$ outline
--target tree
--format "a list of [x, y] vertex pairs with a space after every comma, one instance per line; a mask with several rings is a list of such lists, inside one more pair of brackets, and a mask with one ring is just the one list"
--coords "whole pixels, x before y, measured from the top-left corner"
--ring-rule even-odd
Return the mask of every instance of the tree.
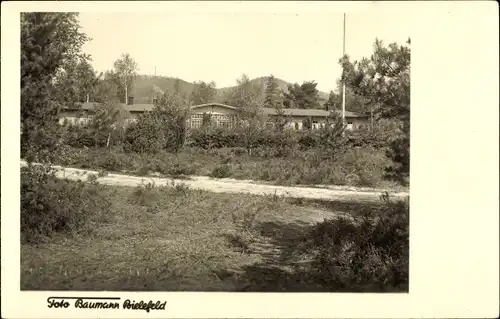
[[265, 89], [264, 106], [270, 108], [276, 109], [276, 114], [273, 118], [274, 122], [274, 126], [279, 132], [283, 131], [286, 125], [289, 121], [289, 118], [285, 114], [282, 96], [275, 78], [272, 74], [267, 79]]
[[275, 108], [277, 104], [282, 102], [281, 100], [280, 102], [279, 88], [275, 78], [272, 74], [267, 79], [265, 90], [265, 96], [264, 105], [269, 108]]
[[207, 83], [203, 81], [202, 81], [195, 83], [195, 87], [192, 93], [191, 92], [190, 101], [195, 105], [204, 104], [206, 103], [213, 102], [214, 98], [216, 94], [216, 83], [214, 82]]
[[327, 118], [326, 125], [320, 128], [318, 132], [319, 136], [319, 145], [322, 152], [323, 156], [328, 159], [332, 159], [344, 150], [343, 145], [345, 145], [345, 138], [344, 133], [346, 125], [343, 120], [341, 115], [335, 111], [331, 111]]
[[66, 68], [79, 62], [90, 58], [81, 52], [82, 45], [90, 39], [83, 33], [79, 31], [78, 18], [78, 13], [54, 13], [29, 12], [21, 14], [21, 122], [22, 126], [21, 145], [21, 155], [29, 160], [50, 161], [53, 154], [53, 150], [57, 147], [60, 135], [60, 129], [58, 123], [58, 112], [64, 105], [64, 100], [61, 95], [55, 94], [56, 77]]
[[[353, 88], [346, 85], [345, 90], [345, 107], [347, 111], [349, 111], [361, 113], [365, 113], [370, 111], [371, 104], [368, 103], [364, 97], [354, 92]], [[337, 82], [337, 91], [340, 93], [336, 97], [336, 103], [339, 109], [343, 108], [342, 107], [342, 94], [343, 86], [340, 78]]]
[[66, 62], [64, 68], [59, 69], [54, 80], [54, 92], [55, 98], [66, 106], [73, 106], [77, 103], [90, 102], [90, 97], [95, 91], [96, 86], [98, 85], [99, 79], [95, 71], [87, 59], [79, 59]]
[[331, 90], [329, 94], [329, 98], [328, 99], [325, 103], [324, 106], [325, 110], [330, 111], [332, 111], [338, 109], [338, 95], [333, 92], [333, 90]]
[[129, 53], [121, 54], [121, 58], [115, 61], [114, 64], [115, 71], [118, 75], [120, 79], [125, 92], [124, 95], [124, 103], [128, 105], [128, 92], [132, 89], [134, 76], [136, 75], [138, 68], [137, 64], [130, 55]]
[[77, 64], [76, 71], [76, 75], [79, 82], [78, 86], [79, 92], [78, 91], [79, 100], [83, 101], [90, 102], [90, 95], [93, 91], [98, 82], [98, 77], [96, 72], [87, 60], [84, 60]]
[[97, 84], [94, 88], [94, 101], [100, 103], [116, 103], [120, 102], [120, 98], [122, 95], [120, 89], [121, 89], [120, 80], [118, 75], [112, 71], [107, 71], [103, 74], [101, 73], [98, 78]]
[[105, 103], [94, 107], [92, 119], [90, 123], [90, 127], [93, 131], [95, 146], [98, 147], [98, 141], [101, 140], [100, 136], [105, 136], [106, 140], [106, 147], [110, 146], [111, 139], [115, 132], [121, 140], [123, 139], [126, 125], [126, 120], [129, 116], [128, 112], [121, 106], [116, 103], [110, 102]]
[[400, 180], [406, 180], [409, 175], [410, 107], [410, 38], [404, 46], [392, 43], [385, 47], [382, 41], [376, 39], [374, 45], [374, 52], [370, 59], [364, 58], [360, 61], [351, 62], [346, 54], [339, 62], [343, 68], [342, 80], [353, 89], [355, 93], [363, 97], [371, 105], [376, 106], [374, 112], [377, 117], [383, 119], [390, 119], [399, 122], [399, 131], [391, 142], [388, 154], [395, 164], [386, 170], [391, 176]]
[[318, 84], [313, 81], [306, 81], [301, 85], [296, 83], [292, 85], [288, 85], [288, 93], [285, 93], [285, 106], [289, 108], [299, 108], [303, 109], [312, 108], [320, 108], [320, 103], [319, 92], [316, 87]]
[[231, 89], [223, 100], [226, 104], [234, 106], [238, 109], [238, 117], [242, 120], [249, 122], [255, 120], [262, 120], [262, 105], [264, 104], [264, 100], [261, 94], [262, 90], [262, 86], [261, 85], [250, 80], [246, 74], [243, 74], [237, 81], [237, 85]]
[[186, 129], [186, 120], [189, 116], [187, 107], [188, 103], [177, 94], [171, 94], [165, 93], [154, 107], [152, 111], [140, 115], [136, 123], [134, 123], [127, 129], [126, 136], [127, 143], [130, 150], [141, 153], [156, 153], [162, 150], [177, 152], [181, 149], [185, 141]]

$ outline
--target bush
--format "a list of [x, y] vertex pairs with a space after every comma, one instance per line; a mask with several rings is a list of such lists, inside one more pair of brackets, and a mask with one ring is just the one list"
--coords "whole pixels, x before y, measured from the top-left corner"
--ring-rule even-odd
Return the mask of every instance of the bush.
[[142, 115], [138, 118], [137, 122], [130, 124], [125, 133], [125, 149], [132, 152], [154, 154], [162, 150], [166, 144], [166, 138], [163, 129], [164, 122], [162, 123], [152, 115], [148, 113]]
[[223, 165], [219, 165], [214, 168], [211, 174], [212, 177], [217, 178], [226, 178], [231, 176], [232, 174], [232, 172], [231, 165], [227, 164], [221, 164]]
[[357, 186], [361, 186], [374, 187], [384, 179], [384, 170], [387, 165], [389, 165], [390, 161], [385, 155], [383, 151], [370, 147], [358, 147], [353, 149], [350, 149], [343, 154], [340, 161], [344, 167], [352, 176], [350, 183]]
[[136, 204], [143, 206], [147, 206], [155, 202], [160, 198], [157, 190], [154, 183], [150, 183], [146, 184], [142, 184], [136, 187], [134, 191], [132, 192], [130, 200], [131, 203]]
[[67, 125], [64, 136], [64, 140], [66, 144], [73, 147], [80, 148], [88, 147], [88, 148], [96, 146], [96, 141], [98, 146], [106, 146], [106, 137], [101, 135], [97, 136], [90, 128], [78, 125]]
[[410, 123], [408, 122], [402, 124], [402, 128], [400, 133], [396, 137], [391, 140], [389, 148], [387, 152], [387, 156], [392, 159], [393, 163], [386, 168], [386, 175], [390, 178], [398, 181], [403, 184], [407, 184], [408, 183], [410, 167]]
[[315, 280], [333, 291], [399, 291], [408, 288], [409, 256], [409, 212], [408, 201], [391, 202], [385, 197], [385, 205], [371, 211], [362, 212], [360, 216], [349, 218], [342, 218], [331, 220], [327, 220], [316, 226], [309, 235], [311, 239], [309, 249], [316, 251], [316, 256], [313, 264]]
[[194, 129], [190, 131], [188, 139], [189, 139], [188, 145], [192, 147], [199, 147], [203, 149], [234, 147], [241, 146], [241, 142], [239, 137], [235, 130], [230, 129], [226, 129], [214, 127], [208, 127], [206, 128]]
[[139, 153], [145, 153], [154, 154], [164, 150], [174, 152], [178, 152], [184, 144], [186, 133], [186, 122], [187, 113], [182, 107], [184, 103], [178, 95], [171, 95], [165, 94], [151, 112], [143, 113], [127, 130], [125, 136], [127, 150]]
[[[21, 168], [21, 233], [23, 242], [35, 242], [45, 236], [49, 236], [59, 232], [78, 232], [92, 229], [91, 223], [106, 220], [111, 204], [103, 194], [103, 186], [98, 185], [59, 179], [51, 172], [43, 166], [30, 166]], [[83, 227], [88, 223], [90, 227]]]

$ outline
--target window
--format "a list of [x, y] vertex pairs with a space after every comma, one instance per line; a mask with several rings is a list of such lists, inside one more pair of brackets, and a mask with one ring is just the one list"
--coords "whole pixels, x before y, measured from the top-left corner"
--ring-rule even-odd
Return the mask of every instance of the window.
[[202, 124], [202, 120], [200, 119], [192, 119], [191, 122], [191, 128], [200, 128]]

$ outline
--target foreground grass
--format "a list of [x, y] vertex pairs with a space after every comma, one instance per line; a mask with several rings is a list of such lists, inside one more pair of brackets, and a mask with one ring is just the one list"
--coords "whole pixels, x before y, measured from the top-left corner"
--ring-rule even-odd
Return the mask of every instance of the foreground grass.
[[[337, 206], [333, 203], [316, 203], [270, 196], [216, 194], [187, 188], [181, 183], [172, 187], [159, 188], [148, 185], [137, 188], [99, 186], [95, 199], [111, 203], [106, 218], [100, 216], [89, 216], [85, 224], [76, 231], [58, 233], [21, 246], [21, 290], [97, 290], [198, 291], [343, 291], [351, 289], [331, 282], [326, 284], [310, 274], [318, 273], [318, 266], [310, 262], [315, 256], [322, 253], [331, 242], [323, 242], [316, 253], [308, 237], [314, 233], [314, 223], [338, 216], [339, 208], [353, 216], [365, 210], [370, 211], [373, 207], [351, 205]], [[356, 290], [393, 291], [405, 291], [408, 283], [402, 280], [402, 285], [382, 287], [363, 286], [362, 281]]]
[[162, 152], [156, 155], [151, 155], [132, 153], [125, 153], [118, 149], [101, 148], [97, 149], [82, 149], [66, 148], [61, 155], [57, 164], [79, 168], [93, 169], [146, 176], [153, 173], [158, 173], [163, 176], [180, 178], [193, 175], [211, 176], [215, 178], [232, 178], [246, 180], [263, 181], [278, 185], [312, 185], [325, 184], [342, 186], [373, 187], [398, 190], [405, 190], [404, 186], [384, 178], [384, 169], [390, 163], [383, 151], [371, 148], [358, 148], [350, 150], [336, 159], [327, 161], [321, 158], [315, 150], [303, 151], [292, 151], [287, 156], [275, 157], [272, 149], [256, 149], [253, 156], [249, 156], [244, 150], [236, 148], [203, 150], [198, 148], [186, 148], [176, 154]]
[[101, 196], [109, 199], [112, 204], [110, 215], [104, 223], [92, 224], [93, 228], [84, 232], [54, 236], [39, 244], [22, 244], [22, 289], [79, 290], [234, 290], [234, 283], [219, 277], [217, 273], [259, 261], [259, 256], [246, 254], [241, 251], [241, 247], [233, 247], [236, 241], [243, 245], [244, 237], [260, 236], [250, 229], [254, 221], [251, 217], [258, 212], [261, 216], [283, 212], [292, 207], [270, 197], [234, 196], [186, 189], [181, 185], [172, 188], [150, 189], [146, 187], [137, 189], [104, 187]]

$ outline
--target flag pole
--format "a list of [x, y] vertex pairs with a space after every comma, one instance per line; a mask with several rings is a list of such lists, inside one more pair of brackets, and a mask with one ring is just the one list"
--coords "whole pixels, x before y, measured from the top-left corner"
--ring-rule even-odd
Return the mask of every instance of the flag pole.
[[[345, 90], [346, 92], [345, 85], [345, 81], [343, 81], [342, 94], [342, 115], [343, 123], [345, 126]], [[346, 21], [346, 15], [344, 12], [343, 19], [343, 58], [345, 55], [345, 39]]]

